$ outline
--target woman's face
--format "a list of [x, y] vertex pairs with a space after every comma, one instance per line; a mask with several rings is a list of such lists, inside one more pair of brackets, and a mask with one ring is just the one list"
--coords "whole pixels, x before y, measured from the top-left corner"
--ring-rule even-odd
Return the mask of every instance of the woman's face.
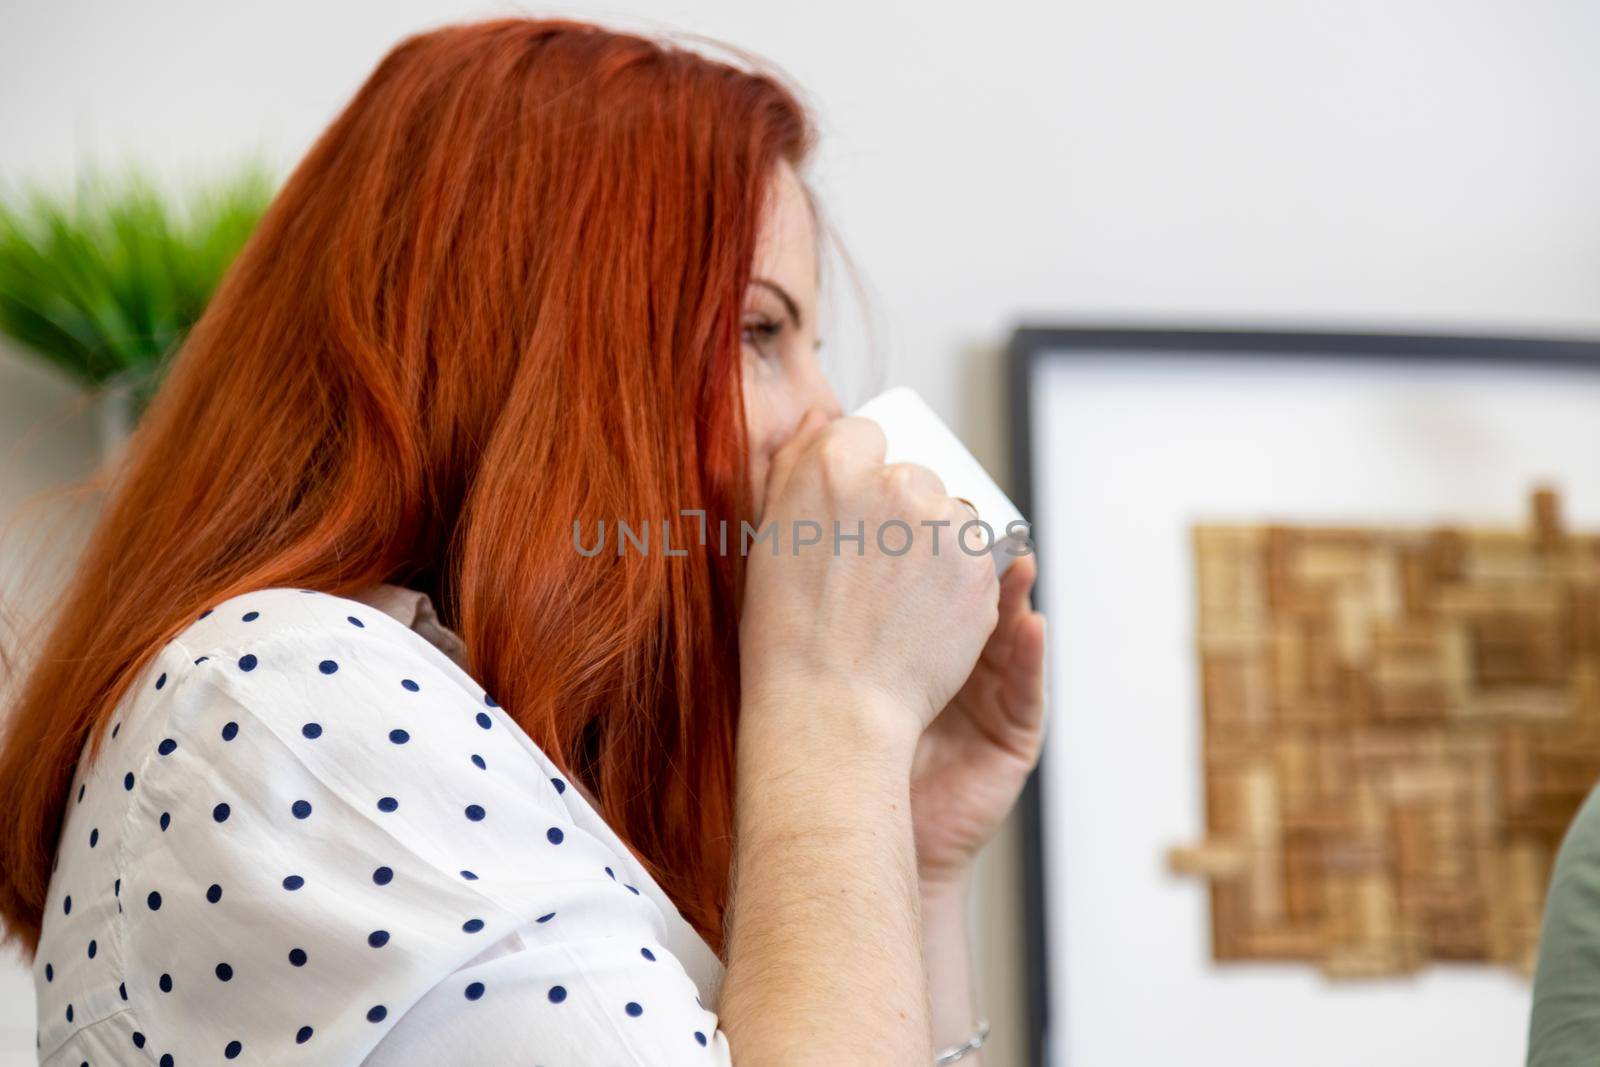
[[752, 497], [757, 514], [763, 512], [766, 478], [774, 453], [789, 440], [808, 408], [821, 407], [833, 418], [842, 414], [834, 391], [818, 361], [817, 310], [819, 270], [814, 216], [800, 180], [790, 164], [782, 163], [778, 171], [776, 199], [759, 235], [743, 312], [743, 397], [747, 425]]

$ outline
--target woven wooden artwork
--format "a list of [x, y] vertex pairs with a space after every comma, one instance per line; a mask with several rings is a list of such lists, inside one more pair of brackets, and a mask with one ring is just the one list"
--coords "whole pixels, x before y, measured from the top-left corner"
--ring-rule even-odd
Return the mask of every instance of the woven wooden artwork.
[[1330, 975], [1356, 977], [1411, 973], [1432, 960], [1485, 961], [1529, 973], [1535, 958], [1545, 886], [1561, 835], [1600, 773], [1600, 535], [1565, 532], [1554, 492], [1538, 490], [1526, 530], [1408, 529], [1202, 525], [1193, 529], [1198, 598], [1198, 649], [1204, 723], [1205, 842], [1170, 852], [1173, 869], [1209, 880], [1214, 959], [1315, 961]]

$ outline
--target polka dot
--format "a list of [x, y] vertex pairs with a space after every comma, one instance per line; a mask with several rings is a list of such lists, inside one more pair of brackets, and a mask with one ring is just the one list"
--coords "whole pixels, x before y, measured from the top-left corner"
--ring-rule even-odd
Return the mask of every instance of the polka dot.
[[641, 947], [641, 954], [646, 960], [655, 961], [656, 958], [652, 952], [648, 947]]
[[47, 963], [45, 967], [45, 973], [47, 982], [53, 982], [53, 967], [51, 964]]
[[70, 916], [72, 905], [72, 899], [70, 895], [65, 895], [63, 902], [63, 913]]
[[248, 622], [254, 621], [259, 617], [260, 613], [257, 611], [250, 611], [241, 616], [241, 621]]
[[556, 912], [551, 912], [537, 918], [535, 922], [542, 923], [547, 922], [555, 916]]
[[129, 998], [126, 989], [125, 983], [119, 983], [118, 989], [120, 998], [122, 1001], [127, 1002]]
[[308, 959], [307, 953], [301, 948], [297, 947], [290, 950], [288, 954], [288, 960], [292, 966], [301, 967], [305, 965]]
[[393, 872], [391, 868], [387, 866], [380, 866], [374, 870], [372, 877], [373, 882], [380, 886], [389, 884], [393, 878]]
[[479, 918], [474, 918], [466, 921], [462, 927], [463, 931], [467, 933], [476, 933], [483, 929], [485, 924], [483, 920]]
[[470, 881], [474, 881], [478, 880], [478, 876], [470, 870], [464, 870], [459, 873], [464, 880]]
[[120, 896], [120, 883], [121, 879], [119, 878], [114, 881], [114, 896]]
[[80, 788], [77, 795], [77, 802], [81, 803], [85, 794], [86, 784], [80, 784]]
[[170, 813], [163, 812], [159, 820], [159, 826], [161, 831], [164, 832], [169, 828], [171, 820]]
[[317, 739], [322, 735], [323, 729], [319, 723], [313, 722], [308, 722], [302, 726], [301, 733], [308, 739]]
[[567, 993], [566, 989], [560, 985], [556, 985], [551, 987], [548, 993], [548, 999], [553, 1003], [561, 1003], [566, 999]]
[[615, 875], [612, 869], [608, 865], [604, 869], [606, 874], [615, 881]]
[[166, 672], [162, 672], [155, 683], [154, 689], [159, 690], [163, 688], [167, 678]]
[[194, 664], [198, 665], [207, 661], [209, 657], [204, 655], [199, 657], [194, 660]]
[[89, 839], [89, 847], [92, 848], [96, 847], [99, 835], [97, 828], [92, 828]]
[[295, 1040], [297, 1044], [303, 1044], [310, 1040], [314, 1032], [312, 1026], [303, 1026], [297, 1031]]
[[486, 730], [491, 728], [492, 724], [492, 719], [486, 713], [480, 712], [476, 714], [476, 721], [479, 726]]
[[643, 1011], [643, 1007], [636, 1002], [629, 1001], [625, 1006], [626, 1013], [631, 1017], [637, 1017], [641, 1015]]
[[291, 811], [295, 818], [304, 820], [309, 817], [312, 812], [312, 805], [307, 801], [302, 799], [294, 802], [291, 808]]
[[467, 818], [472, 821], [482, 821], [485, 817], [486, 813], [483, 807], [477, 804], [467, 805], [464, 811]]
[[111, 735], [114, 740], [116, 738], [120, 730], [120, 723], [115, 723]]
[[237, 735], [239, 728], [237, 723], [230, 721], [222, 727], [221, 736], [225, 742], [231, 742]]
[[213, 609], [208, 608], [200, 614], [197, 618], [199, 619], [203, 619], [207, 617], [212, 613]]
[[296, 874], [292, 874], [282, 879], [282, 887], [288, 891], [296, 891], [303, 887], [305, 883], [303, 877]]
[[164, 972], [160, 977], [158, 983], [161, 992], [166, 993], [171, 993], [173, 986], [173, 982], [170, 974]]
[[408, 691], [413, 692], [419, 691], [420, 687], [417, 682], [411, 679], [403, 679], [401, 682], [402, 687]]
[[207, 901], [213, 904], [218, 903], [223, 895], [222, 887], [218, 884], [212, 884], [208, 889], [206, 895]]
[[147, 905], [150, 911], [156, 911], [160, 909], [162, 905], [162, 898], [159, 892], [155, 891], [151, 891], [147, 897]]
[[233, 976], [233, 969], [230, 964], [224, 962], [216, 964], [215, 971], [216, 977], [221, 981], [226, 982], [231, 980]]
[[336, 661], [330, 659], [319, 662], [319, 669], [323, 674], [328, 675], [335, 673], [340, 668]]
[[640, 895], [640, 891], [632, 885], [625, 885], [625, 888], [636, 895]]
[[170, 755], [178, 747], [176, 741], [171, 738], [165, 738], [158, 746], [157, 751], [159, 755], [164, 756]]
[[242, 1043], [237, 1040], [233, 1040], [226, 1045], [224, 1051], [224, 1055], [226, 1059], [234, 1059], [238, 1057], [242, 1051]]
[[707, 1040], [706, 1036], [703, 1032], [695, 1031], [694, 1036], [698, 1044], [704, 1047], [707, 1045]]
[[394, 812], [399, 806], [398, 802], [394, 797], [386, 796], [379, 799], [376, 806], [382, 812]]
[[142, 1032], [135, 1031], [132, 1035], [132, 1041], [135, 1047], [141, 1049], [144, 1047], [146, 1039]]
[[125, 774], [123, 782], [125, 790], [131, 791], [133, 789], [135, 782], [135, 776], [131, 771]]
[[486, 763], [482, 756], [478, 754], [472, 754], [470, 758], [473, 764], [480, 769], [486, 769]]
[[486, 705], [493, 708], [499, 707], [498, 703], [486, 692], [484, 695], [484, 700]]
[[364, 628], [364, 624], [361, 619], [354, 616], [347, 616], [347, 620], [350, 624], [359, 628]]
[[367, 1020], [372, 1023], [377, 1023], [382, 1021], [387, 1015], [387, 1010], [383, 1005], [379, 1004], [370, 1008], [366, 1015]]
[[89, 959], [93, 959], [96, 955], [97, 951], [97, 942], [95, 939], [91, 939], [88, 944], [87, 949], [87, 955]]
[[464, 993], [465, 998], [470, 1001], [475, 1001], [481, 998], [485, 989], [484, 985], [480, 982], [472, 982], [465, 988]]
[[72, 1022], [74, 1017], [74, 1010], [72, 1004], [69, 1003], [66, 1008], [65, 1013], [65, 1017], [68, 1022]]
[[405, 729], [395, 729], [390, 731], [388, 737], [393, 744], [400, 745], [407, 743], [411, 737]]
[[558, 794], [564, 793], [566, 789], [566, 784], [561, 778], [552, 778], [551, 781]]
[[368, 945], [374, 948], [380, 948], [386, 945], [390, 939], [390, 935], [388, 931], [380, 929], [371, 932], [368, 937]]
[[174, 1067], [174, 1057], [169, 1053], [165, 1053], [159, 1058], [158, 1067]]
[[220, 823], [224, 822], [228, 819], [231, 810], [228, 804], [224, 802], [216, 805], [213, 809], [212, 816], [215, 822]]
[[550, 827], [547, 831], [546, 836], [548, 841], [552, 844], [558, 845], [564, 841], [564, 832], [558, 827]]
[[246, 654], [238, 660], [238, 666], [241, 671], [249, 672], [255, 669], [258, 664], [258, 658], [253, 654]]

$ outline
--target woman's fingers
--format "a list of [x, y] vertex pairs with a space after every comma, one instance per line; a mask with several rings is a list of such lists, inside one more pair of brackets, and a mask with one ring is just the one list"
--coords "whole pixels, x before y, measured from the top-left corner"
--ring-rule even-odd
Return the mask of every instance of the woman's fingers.
[[767, 476], [766, 494], [770, 500], [779, 494], [801, 456], [819, 434], [823, 432], [830, 422], [827, 413], [821, 407], [813, 407], [806, 411], [789, 440], [782, 445], [774, 455]]
[[1045, 618], [1041, 613], [1029, 611], [1013, 628], [1007, 664], [1002, 673], [1003, 702], [1012, 726], [1027, 736], [1036, 738], [1042, 731], [1045, 714], [1044, 679], [1045, 645]]
[[982, 655], [983, 665], [997, 671], [1004, 671], [1008, 668], [1018, 623], [1032, 611], [1029, 598], [1036, 576], [1036, 564], [1032, 555], [1016, 557], [1001, 579], [996, 627]]
[[905, 486], [932, 496], [946, 496], [946, 490], [942, 481], [936, 473], [927, 467], [912, 462], [897, 462], [885, 465], [884, 472], [886, 478], [903, 482]]
[[1002, 624], [1030, 610], [1029, 597], [1035, 583], [1037, 567], [1034, 557], [1030, 554], [1015, 558], [1001, 579], [999, 613]]

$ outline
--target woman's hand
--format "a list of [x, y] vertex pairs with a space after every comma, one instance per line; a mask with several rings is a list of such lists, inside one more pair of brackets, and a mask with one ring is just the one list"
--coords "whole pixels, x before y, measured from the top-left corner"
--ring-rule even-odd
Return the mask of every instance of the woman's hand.
[[[921, 910], [909, 780], [915, 749], [926, 728], [965, 683], [996, 624], [999, 589], [991, 560], [949, 548], [935, 556], [928, 521], [958, 527], [968, 513], [925, 467], [884, 463], [885, 441], [879, 425], [859, 417], [829, 421], [814, 412], [775, 457], [766, 478], [761, 529], [777, 526], [777, 553], [757, 542], [748, 558], [740, 626], [741, 709], [735, 756], [735, 821], [726, 978], [719, 1010], [738, 1063], [834, 1062], [926, 1064], [946, 1028], [966, 1024], [966, 1002], [944, 1008], [970, 979], [970, 968], [945, 956], [924, 957], [929, 915]], [[904, 556], [880, 549], [876, 531], [896, 521], [917, 535]], [[816, 524], [807, 539], [794, 539], [796, 524]], [[834, 541], [835, 520], [856, 541]]]
[[964, 685], [919, 739], [912, 764], [911, 797], [915, 842], [924, 899], [963, 887], [976, 853], [993, 835], [1015, 804], [1027, 777], [1039, 760], [1044, 728], [1044, 616], [1031, 610], [1029, 596], [1036, 577], [1036, 562], [1030, 554], [1016, 558], [1001, 581], [998, 623]]
[[[878, 709], [868, 717], [903, 741], [907, 762], [924, 730], [966, 683], [997, 622], [999, 588], [989, 556], [954, 550], [947, 540], [936, 554], [930, 522], [957, 529], [970, 515], [929, 469], [908, 463], [884, 464], [886, 441], [878, 424], [858, 416], [829, 420], [813, 411], [774, 458], [767, 482], [762, 528], [777, 527], [776, 552], [756, 543], [749, 551], [741, 626], [741, 678], [746, 707], [759, 714], [770, 705], [808, 709], [796, 727], [841, 705]], [[897, 556], [881, 549], [877, 531], [893, 529], [899, 523], [903, 531], [886, 535], [885, 546], [899, 546], [911, 533], [910, 549]], [[792, 538], [797, 525], [811, 523], [818, 541], [805, 546]], [[834, 541], [835, 526], [852, 541]]]

